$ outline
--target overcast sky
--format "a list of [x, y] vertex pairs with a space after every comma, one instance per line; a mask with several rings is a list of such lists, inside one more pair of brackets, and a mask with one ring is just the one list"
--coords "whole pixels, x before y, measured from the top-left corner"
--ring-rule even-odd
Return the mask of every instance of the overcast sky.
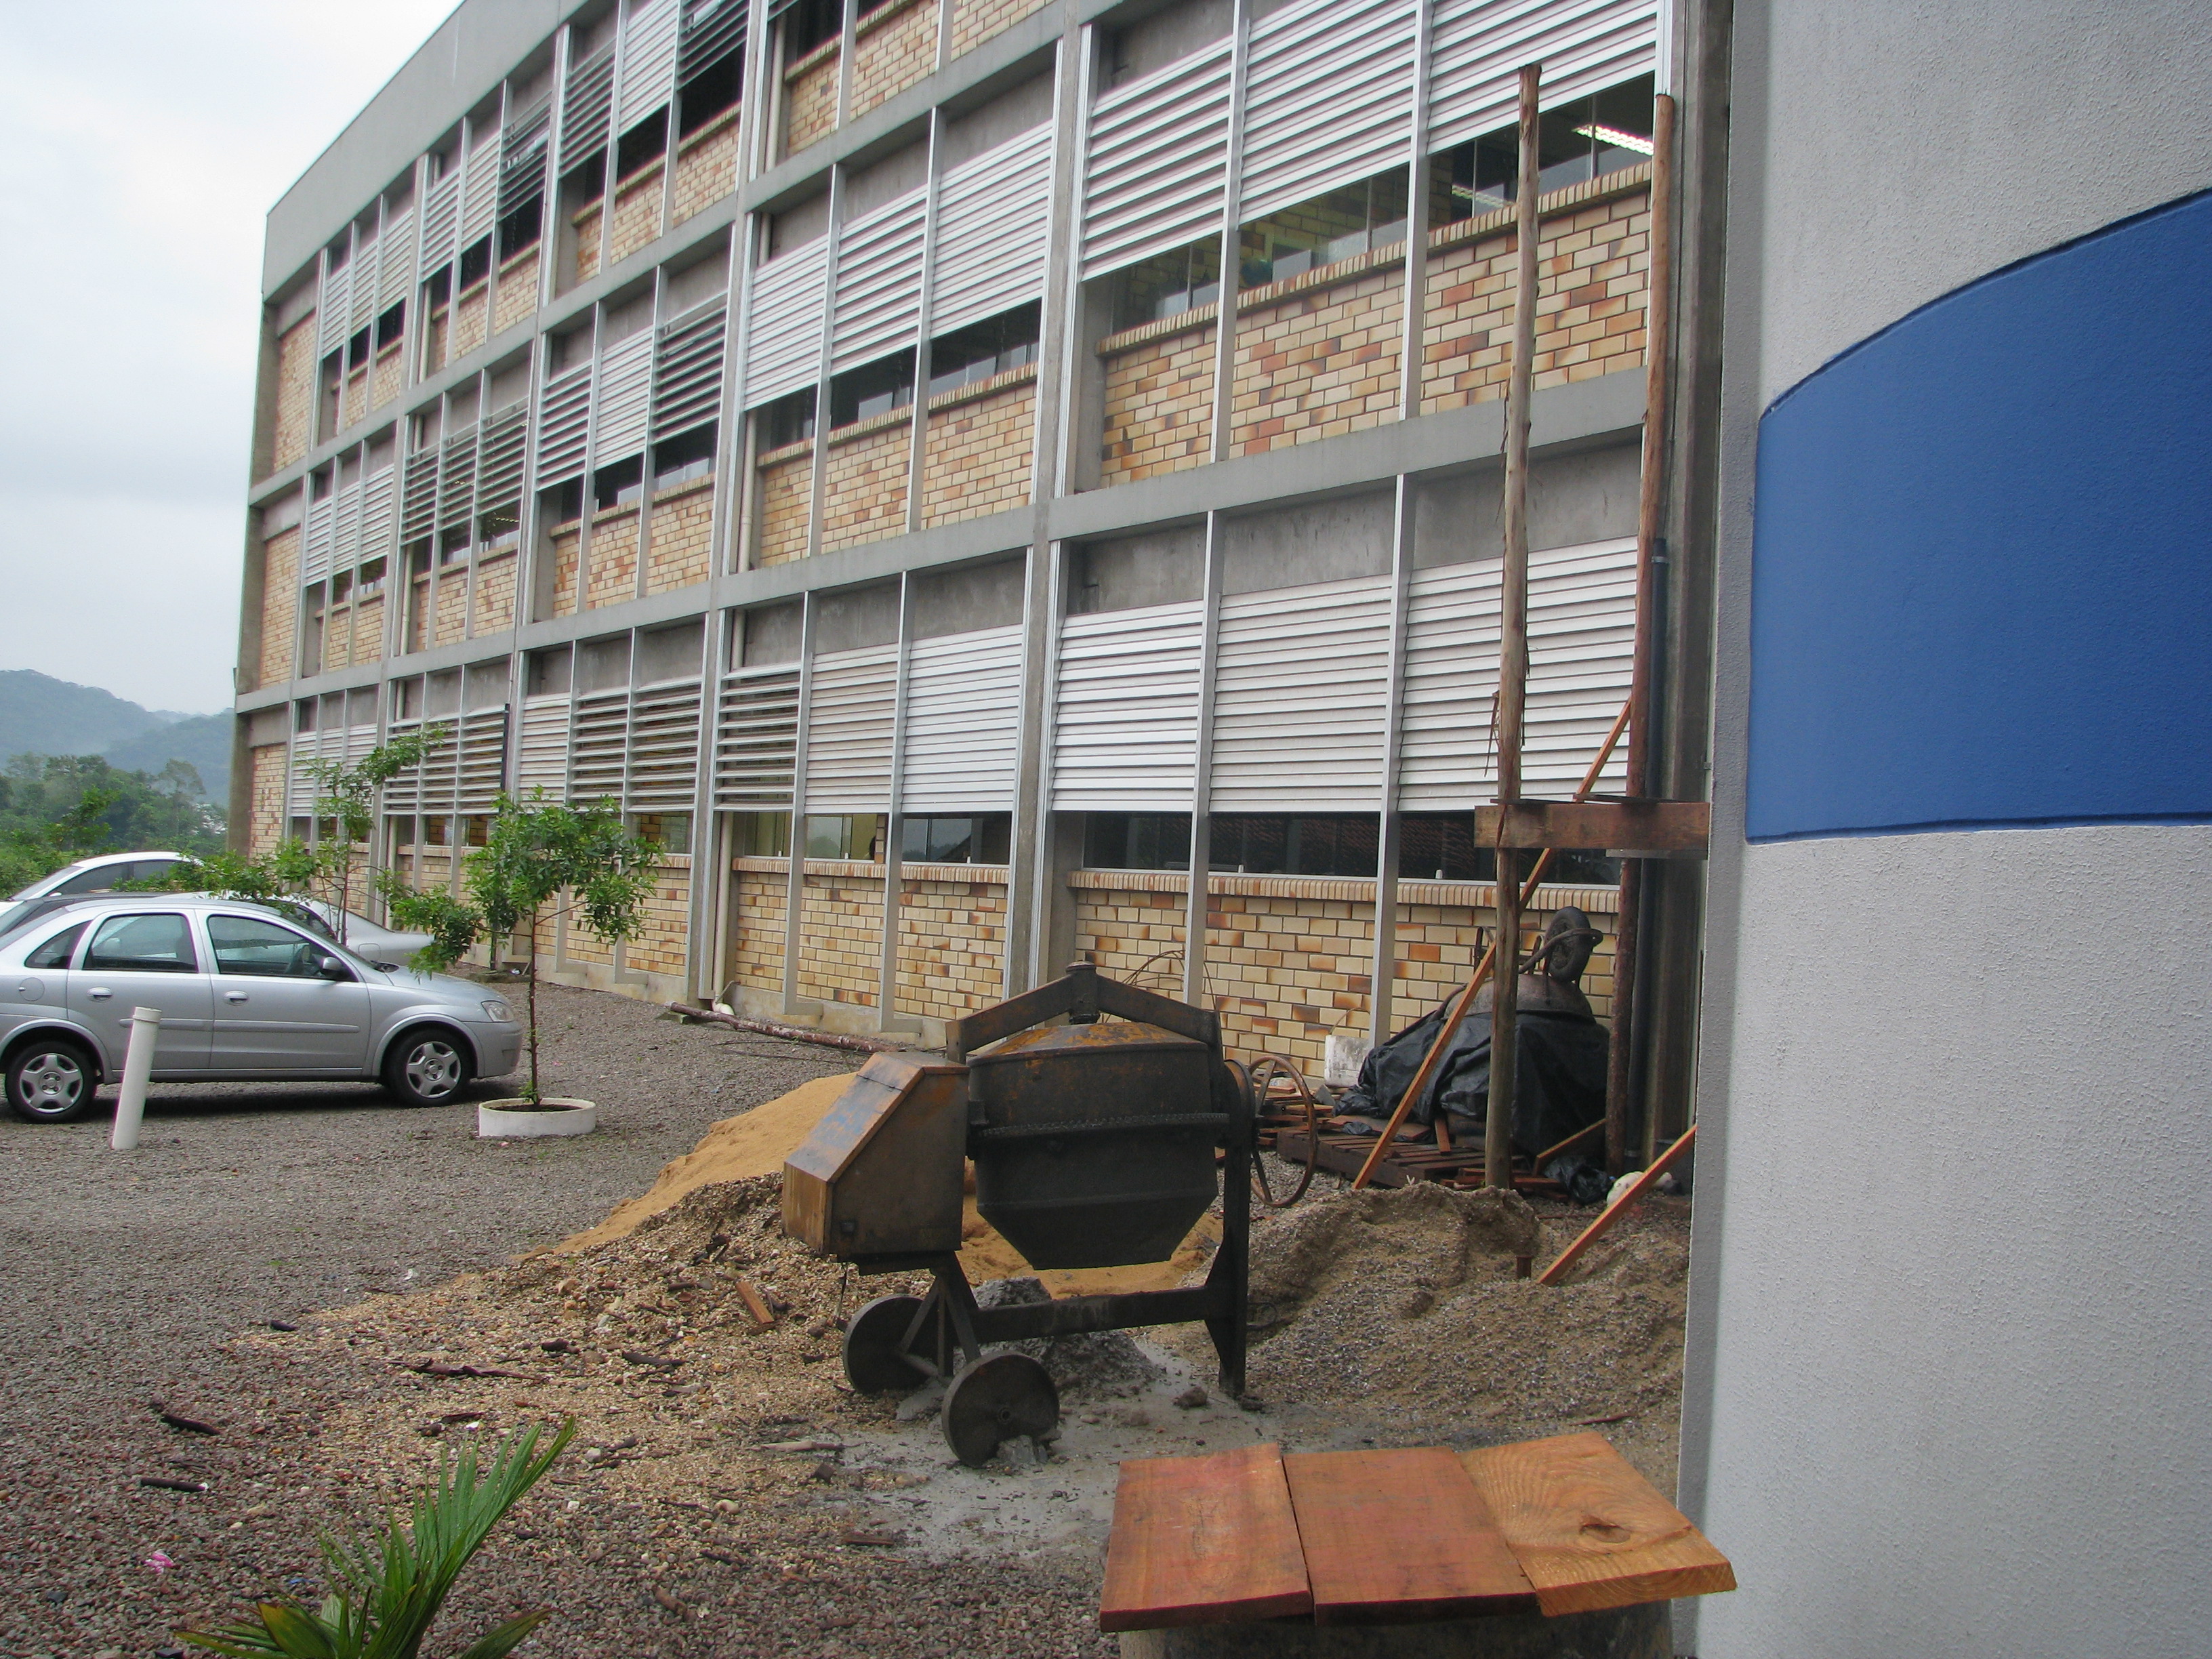
[[232, 696], [264, 222], [269, 207], [450, 10], [454, 0], [81, 0], [66, 6], [0, 0], [0, 150], [8, 252], [0, 261], [0, 305], [15, 323], [0, 332], [0, 668], [32, 668], [159, 708], [200, 714], [227, 706]]

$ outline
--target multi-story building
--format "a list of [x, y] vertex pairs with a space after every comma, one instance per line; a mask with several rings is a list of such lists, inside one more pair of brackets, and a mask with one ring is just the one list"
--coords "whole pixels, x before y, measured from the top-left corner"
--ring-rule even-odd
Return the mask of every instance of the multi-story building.
[[[425, 884], [451, 881], [501, 789], [617, 802], [668, 849], [660, 904], [647, 937], [617, 951], [557, 924], [541, 945], [567, 977], [860, 1029], [924, 1029], [1036, 981], [1076, 955], [1220, 1007], [1236, 1047], [1318, 1059], [1330, 1031], [1396, 1029], [1464, 978], [1485, 940], [1489, 866], [1470, 815], [1492, 793], [1501, 461], [1513, 288], [1516, 72], [1543, 64], [1540, 297], [1534, 373], [1529, 793], [1565, 795], [1591, 763], [1629, 689], [1656, 83], [1695, 57], [1652, 0], [639, 0], [522, 7], [467, 0], [273, 210], [241, 647], [235, 824], [252, 847], [312, 830], [303, 764], [431, 723], [446, 733], [430, 763], [391, 788], [368, 858]], [[1617, 869], [1596, 850], [1563, 860], [1534, 914], [1578, 903], [1607, 935], [1589, 983], [1605, 1009]], [[1703, 791], [1693, 754], [1674, 793]]]

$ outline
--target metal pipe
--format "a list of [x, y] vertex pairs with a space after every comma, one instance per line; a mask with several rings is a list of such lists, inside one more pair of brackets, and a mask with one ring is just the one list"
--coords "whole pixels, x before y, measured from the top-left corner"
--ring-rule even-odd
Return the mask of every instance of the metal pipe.
[[135, 1151], [139, 1142], [144, 1102], [161, 1023], [159, 1009], [134, 1006], [128, 1020], [131, 1027], [118, 1101], [111, 1136], [111, 1150]]

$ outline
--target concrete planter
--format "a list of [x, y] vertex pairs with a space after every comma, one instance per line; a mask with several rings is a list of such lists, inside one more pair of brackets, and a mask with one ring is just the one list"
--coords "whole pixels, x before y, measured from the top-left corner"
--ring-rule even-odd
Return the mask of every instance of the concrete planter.
[[534, 1108], [519, 1097], [480, 1103], [477, 1110], [477, 1134], [480, 1139], [505, 1139], [581, 1135], [593, 1131], [597, 1126], [596, 1104], [580, 1099], [545, 1097], [539, 1106]]

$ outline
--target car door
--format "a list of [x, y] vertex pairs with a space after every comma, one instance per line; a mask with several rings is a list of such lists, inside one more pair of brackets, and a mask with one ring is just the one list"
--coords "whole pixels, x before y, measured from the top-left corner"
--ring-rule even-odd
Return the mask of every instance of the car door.
[[104, 914], [94, 923], [78, 968], [69, 975], [68, 1006], [101, 1042], [111, 1077], [119, 1073], [126, 1053], [131, 1011], [137, 1006], [157, 1008], [163, 1016], [152, 1068], [156, 1077], [179, 1078], [204, 1073], [210, 1056], [212, 991], [185, 915], [173, 910]]
[[214, 1030], [210, 1069], [225, 1075], [269, 1073], [359, 1074], [366, 1064], [370, 993], [347, 966], [343, 979], [325, 975], [319, 964], [331, 957], [327, 945], [304, 932], [262, 916], [210, 912], [204, 919], [214, 974]]

